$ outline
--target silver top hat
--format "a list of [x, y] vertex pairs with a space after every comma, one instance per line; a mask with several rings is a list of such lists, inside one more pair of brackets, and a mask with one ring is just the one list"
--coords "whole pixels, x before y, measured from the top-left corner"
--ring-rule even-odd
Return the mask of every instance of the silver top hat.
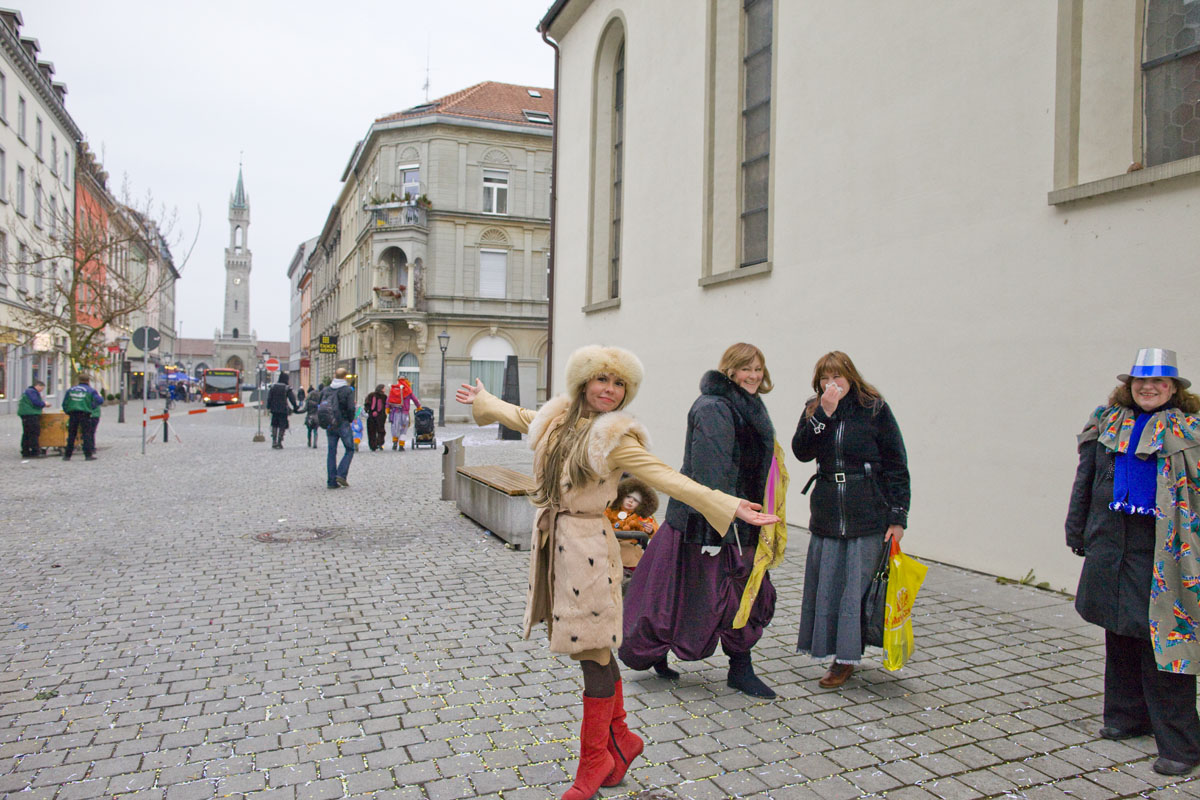
[[1179, 376], [1176, 352], [1170, 349], [1156, 348], [1143, 348], [1138, 351], [1134, 364], [1129, 373], [1116, 376], [1119, 381], [1124, 382], [1132, 378], [1167, 377], [1174, 379], [1184, 389], [1189, 388], [1192, 382]]

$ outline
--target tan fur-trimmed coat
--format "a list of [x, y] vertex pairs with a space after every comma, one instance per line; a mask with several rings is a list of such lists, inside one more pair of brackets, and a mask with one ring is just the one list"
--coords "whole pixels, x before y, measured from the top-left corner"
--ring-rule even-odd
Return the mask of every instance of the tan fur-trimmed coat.
[[[675, 472], [646, 451], [650, 438], [642, 425], [624, 411], [605, 412], [593, 422], [587, 449], [591, 468], [598, 477], [584, 485], [565, 488], [560, 509], [542, 508], [537, 511], [531, 546], [523, 635], [528, 638], [537, 622], [547, 622], [551, 652], [568, 654], [620, 646], [622, 631], [621, 561], [618, 543], [602, 511], [615, 499], [622, 472], [627, 470], [653, 487], [679, 498], [703, 513], [716, 526], [727, 529], [736, 512], [738, 499], [703, 486]], [[527, 431], [534, 454], [535, 475], [540, 474], [546, 456], [547, 434], [563, 421], [571, 401], [564, 395], [550, 399], [537, 413], [503, 402], [485, 391], [474, 398], [473, 411], [479, 425], [497, 421], [515, 430]], [[549, 550], [542, 544], [544, 530], [552, 544]]]

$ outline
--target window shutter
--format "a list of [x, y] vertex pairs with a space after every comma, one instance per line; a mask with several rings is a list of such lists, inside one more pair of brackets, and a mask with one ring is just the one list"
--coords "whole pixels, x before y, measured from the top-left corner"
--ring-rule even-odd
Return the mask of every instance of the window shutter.
[[487, 298], [506, 298], [507, 270], [507, 252], [501, 251], [480, 251], [479, 296]]

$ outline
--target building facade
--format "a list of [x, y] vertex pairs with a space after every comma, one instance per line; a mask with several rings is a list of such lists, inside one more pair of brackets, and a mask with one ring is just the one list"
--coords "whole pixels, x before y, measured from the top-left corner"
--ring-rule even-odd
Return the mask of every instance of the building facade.
[[342, 177], [343, 187], [310, 256], [312, 381], [327, 379], [338, 365], [348, 368], [362, 387], [392, 382], [398, 374], [409, 378], [424, 404], [438, 406], [443, 355], [437, 337], [443, 330], [449, 337], [445, 358], [447, 419], [466, 419], [468, 409], [453, 403], [453, 387], [477, 377], [500, 393], [507, 357], [517, 356], [522, 402], [532, 406], [545, 397], [543, 361], [546, 349], [549, 206], [553, 91], [546, 89], [487, 82], [375, 121], [354, 150]]
[[287, 357], [287, 371], [291, 385], [298, 388], [308, 386], [309, 355], [308, 350], [309, 341], [305, 315], [306, 288], [308, 284], [308, 261], [317, 241], [315, 237], [300, 244], [297, 248], [289, 265], [287, 273], [290, 289], [289, 318], [289, 353]]
[[[541, 23], [560, 48], [553, 372], [559, 390], [565, 360], [575, 346], [597, 341], [629, 347], [646, 363], [646, 378], [633, 411], [645, 421], [664, 461], [680, 464], [686, 415], [702, 374], [732, 342], [749, 341], [763, 348], [776, 389], [765, 398], [782, 444], [789, 442], [811, 388], [816, 359], [832, 349], [846, 351], [891, 404], [907, 443], [914, 492], [905, 549], [930, 558], [1009, 577], [1025, 576], [1073, 591], [1080, 564], [1064, 545], [1063, 521], [1076, 464], [1075, 435], [1142, 346], [1178, 349], [1184, 376], [1200, 374], [1200, 343], [1190, 330], [1190, 294], [1172, 290], [1194, 272], [1200, 181], [1199, 3], [1176, 0], [1017, 2], [1002, 5], [850, 2], [815, 4], [762, 0], [558, 0]], [[790, 522], [807, 525], [807, 499], [799, 491], [813, 467], [791, 462]]]
[[40, 293], [38, 283], [55, 278], [68, 265], [45, 261], [74, 221], [74, 155], [82, 134], [64, 107], [66, 85], [54, 80], [54, 66], [41, 58], [37, 39], [21, 35], [22, 17], [18, 11], [0, 9], [0, 413], [15, 413], [21, 392], [36, 378], [45, 381], [51, 404], [57, 403], [70, 378], [65, 335], [50, 333], [33, 334], [22, 314], [22, 292]]

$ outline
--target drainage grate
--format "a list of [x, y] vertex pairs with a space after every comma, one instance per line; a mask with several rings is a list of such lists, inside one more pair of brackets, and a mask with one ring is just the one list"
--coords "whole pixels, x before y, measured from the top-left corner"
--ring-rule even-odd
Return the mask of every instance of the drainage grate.
[[321, 528], [298, 528], [289, 530], [275, 531], [268, 531], [253, 535], [253, 539], [259, 542], [273, 544], [285, 544], [314, 542], [329, 538], [335, 535], [334, 531]]

